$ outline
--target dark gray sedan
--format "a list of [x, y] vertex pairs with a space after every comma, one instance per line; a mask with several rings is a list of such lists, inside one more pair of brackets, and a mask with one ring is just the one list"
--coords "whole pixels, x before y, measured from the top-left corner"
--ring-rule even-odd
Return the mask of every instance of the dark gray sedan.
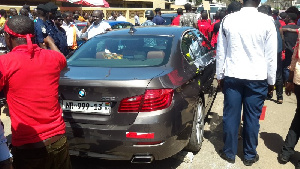
[[199, 151], [203, 140], [204, 120], [212, 104], [216, 94], [215, 63], [214, 50], [209, 47], [203, 36], [195, 29], [188, 27], [155, 26], [157, 27], [141, 27], [111, 31], [94, 37], [81, 46], [67, 61], [68, 66], [61, 74], [59, 91], [61, 105], [66, 126], [66, 132], [69, 142], [70, 154], [95, 157], [112, 160], [130, 160], [135, 163], [139, 162], [146, 163], [154, 160], [161, 160], [169, 157], [184, 149], [195, 152]]

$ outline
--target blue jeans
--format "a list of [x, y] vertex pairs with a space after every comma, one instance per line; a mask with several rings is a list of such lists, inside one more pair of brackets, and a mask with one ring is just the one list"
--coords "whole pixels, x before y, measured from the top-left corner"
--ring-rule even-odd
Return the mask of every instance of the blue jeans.
[[223, 122], [223, 137], [224, 145], [223, 150], [227, 157], [234, 160], [237, 153], [238, 141], [238, 131], [241, 119], [241, 111], [243, 105], [243, 114], [244, 118], [243, 129], [243, 143], [244, 159], [249, 160], [254, 159], [257, 153], [256, 148], [258, 144], [258, 134], [260, 126], [259, 123], [259, 119], [261, 114], [264, 101], [267, 95], [268, 89], [268, 85], [266, 80], [246, 80], [229, 77], [224, 77], [224, 85], [223, 89], [224, 97]]
[[285, 51], [285, 59], [284, 59], [282, 64], [283, 72], [282, 77], [283, 75], [283, 83], [285, 83], [288, 79], [289, 75], [289, 71], [288, 66], [290, 66], [291, 62], [292, 54], [293, 56], [293, 51], [291, 51], [287, 49]]
[[2, 125], [0, 123], [0, 162], [6, 160], [11, 157], [9, 150], [6, 143], [7, 141], [4, 135], [4, 130]]

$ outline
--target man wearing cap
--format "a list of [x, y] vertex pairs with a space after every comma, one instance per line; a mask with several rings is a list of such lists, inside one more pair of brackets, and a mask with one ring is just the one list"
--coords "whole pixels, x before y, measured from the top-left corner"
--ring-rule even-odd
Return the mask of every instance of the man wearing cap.
[[154, 14], [152, 10], [146, 10], [145, 12], [145, 16], [147, 20], [143, 23], [142, 22], [141, 26], [152, 26], [157, 25], [151, 20], [153, 20]]
[[39, 4], [37, 7], [37, 9], [36, 13], [37, 17], [36, 21], [34, 25], [35, 42], [42, 48], [47, 48], [44, 45], [44, 37], [45, 39], [48, 35], [47, 26], [46, 28], [47, 23], [46, 22], [47, 18], [47, 14], [49, 11], [48, 7], [43, 4]]
[[155, 10], [156, 14], [152, 21], [157, 25], [162, 25], [166, 22], [165, 21], [161, 16], [161, 8], [156, 8]]
[[68, 47], [61, 44], [65, 44], [65, 42], [63, 43], [59, 42], [67, 39], [59, 36], [59, 31], [55, 25], [53, 21], [54, 21], [58, 7], [53, 2], [49, 2], [44, 5], [49, 9], [48, 16], [48, 17], [46, 21], [46, 28], [48, 33], [54, 41], [56, 46], [58, 47], [60, 51], [66, 51]]
[[45, 45], [53, 50], [42, 49], [36, 44], [31, 43], [34, 36], [34, 22], [28, 17], [20, 15], [8, 20], [5, 25], [5, 38], [8, 48], [12, 51], [7, 54], [0, 57], [0, 90], [3, 89], [7, 99], [11, 120], [13, 165], [14, 169], [27, 169], [31, 168], [56, 169], [67, 169], [71, 168], [70, 158], [68, 148], [67, 140], [65, 136], [65, 124], [62, 115], [62, 111], [58, 99], [58, 91], [60, 72], [66, 65], [66, 60], [54, 43], [52, 38], [49, 36], [44, 39]]

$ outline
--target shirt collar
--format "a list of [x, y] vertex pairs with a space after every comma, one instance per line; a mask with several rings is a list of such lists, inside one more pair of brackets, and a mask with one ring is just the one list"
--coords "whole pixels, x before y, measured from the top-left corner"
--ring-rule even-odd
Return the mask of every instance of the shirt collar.
[[243, 7], [243, 9], [242, 7], [240, 11], [251, 12], [256, 11], [254, 12], [258, 12], [256, 7]]

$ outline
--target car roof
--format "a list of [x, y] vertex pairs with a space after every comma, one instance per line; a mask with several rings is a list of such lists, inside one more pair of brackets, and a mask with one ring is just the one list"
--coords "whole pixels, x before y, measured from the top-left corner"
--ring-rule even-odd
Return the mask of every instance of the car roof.
[[166, 14], [161, 14], [162, 17], [171, 17], [179, 15], [176, 13], [164, 13]]
[[[190, 29], [195, 29], [191, 27], [169, 26], [171, 25], [162, 25], [156, 26], [158, 25], [154, 26], [142, 27], [143, 26], [133, 27], [137, 30], [132, 34], [135, 35], [168, 35], [181, 36], [183, 32]], [[130, 29], [128, 28], [124, 29], [119, 29], [112, 31], [107, 32], [104, 34], [113, 36], [116, 35], [130, 35], [129, 32]]]
[[[102, 20], [108, 23], [112, 26], [120, 23], [129, 23], [132, 24], [129, 22], [125, 21], [121, 21], [107, 20]], [[75, 22], [75, 24], [80, 25], [87, 25], [87, 22]]]

